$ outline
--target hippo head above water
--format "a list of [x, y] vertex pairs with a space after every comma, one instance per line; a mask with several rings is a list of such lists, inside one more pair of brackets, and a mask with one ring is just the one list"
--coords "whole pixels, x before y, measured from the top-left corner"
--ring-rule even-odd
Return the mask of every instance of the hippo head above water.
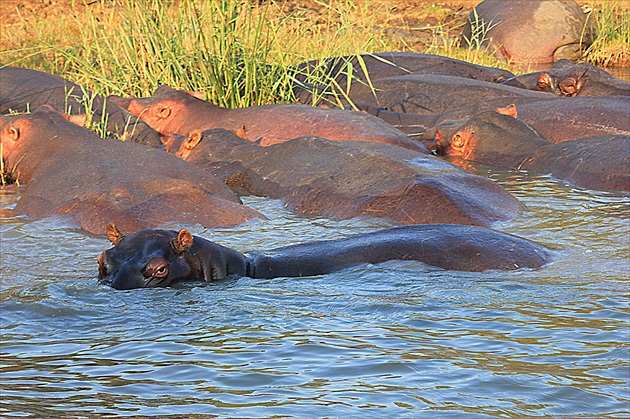
[[130, 237], [124, 237], [113, 224], [108, 224], [107, 229], [107, 236], [115, 246], [111, 249], [105, 251], [98, 257], [99, 271], [98, 277], [100, 282], [118, 289], [125, 289], [151, 287], [164, 287], [172, 283], [174, 278], [185, 277], [189, 276], [191, 272], [190, 267], [181, 259], [182, 254], [192, 246], [192, 236], [186, 230], [182, 230], [176, 235], [171, 231], [150, 230], [142, 231]]
[[246, 260], [240, 253], [200, 238], [194, 238], [190, 232], [185, 229], [174, 231], [147, 229], [128, 236], [123, 236], [114, 224], [109, 223], [106, 229], [108, 239], [114, 244], [113, 248], [104, 251], [98, 258], [99, 270], [98, 277], [100, 283], [119, 289], [166, 287], [181, 280], [203, 279], [207, 281], [223, 279], [229, 274], [234, 273], [242, 275], [246, 274]]

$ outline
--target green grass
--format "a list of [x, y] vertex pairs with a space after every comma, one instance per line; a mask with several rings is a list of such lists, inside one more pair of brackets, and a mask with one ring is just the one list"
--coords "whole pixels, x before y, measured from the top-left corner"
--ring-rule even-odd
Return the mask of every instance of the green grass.
[[623, 8], [620, 0], [600, 0], [595, 2], [590, 16], [596, 32], [597, 36], [591, 46], [586, 50], [585, 55], [586, 60], [596, 65], [607, 66], [623, 63], [630, 66], [630, 7]]
[[[24, 66], [61, 75], [99, 95], [150, 96], [159, 85], [166, 84], [179, 89], [204, 92], [207, 99], [220, 106], [239, 107], [295, 101], [292, 88], [296, 64], [310, 59], [386, 51], [407, 51], [412, 48], [399, 39], [388, 34], [382, 24], [392, 9], [387, 3], [369, 0], [316, 0], [319, 12], [298, 8], [289, 13], [282, 13], [278, 6], [283, 1], [213, 0], [202, 1], [180, 0], [104, 0], [49, 19], [32, 16], [15, 25], [0, 27], [0, 64]], [[630, 34], [628, 9], [621, 13], [614, 2], [600, 0], [592, 16], [600, 36], [587, 53], [586, 58], [603, 65], [612, 63], [614, 58], [627, 53]], [[482, 44], [489, 26], [482, 21], [471, 38], [462, 42], [452, 34], [462, 28], [450, 28], [450, 34], [440, 22], [433, 29], [433, 42], [425, 52], [447, 56], [479, 64], [519, 71], [496, 59]], [[445, 11], [434, 5], [420, 13], [435, 13], [439, 22], [446, 18]], [[325, 85], [335, 83], [320, 74], [310, 80]]]

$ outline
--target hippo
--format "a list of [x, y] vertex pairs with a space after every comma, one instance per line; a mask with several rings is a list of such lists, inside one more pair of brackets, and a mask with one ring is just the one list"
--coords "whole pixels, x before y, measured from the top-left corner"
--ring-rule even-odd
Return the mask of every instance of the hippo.
[[302, 137], [265, 147], [247, 141], [224, 129], [214, 129], [194, 132], [186, 138], [170, 139], [166, 144], [167, 150], [195, 165], [206, 168], [237, 191], [283, 200], [287, 207], [295, 212], [346, 219], [362, 215], [386, 217], [404, 224], [431, 223], [452, 223], [488, 226], [497, 221], [511, 219], [517, 216], [523, 208], [520, 202], [497, 184], [481, 176], [474, 175], [437, 157], [387, 144], [356, 141], [334, 141], [316, 137]]
[[302, 83], [314, 78], [316, 81], [329, 83], [333, 81], [340, 85], [346, 85], [350, 82], [367, 82], [379, 79], [410, 74], [432, 74], [456, 76], [496, 83], [500, 83], [515, 77], [513, 73], [499, 68], [483, 66], [452, 58], [429, 54], [422, 54], [410, 52], [383, 52], [381, 53], [356, 55], [328, 58], [321, 60], [314, 60], [299, 64], [296, 70], [296, 79]]
[[440, 128], [443, 132], [456, 129], [466, 121], [478, 113], [494, 110], [514, 116], [534, 127], [546, 139], [555, 143], [590, 136], [609, 134], [630, 135], [630, 103], [626, 97], [616, 96], [586, 96], [570, 98], [550, 98], [542, 100], [531, 98], [498, 98], [481, 101], [467, 107], [449, 110], [441, 114], [420, 115], [394, 112], [370, 105], [360, 105], [362, 110], [380, 118], [422, 142], [430, 148], [434, 148], [435, 133]]
[[231, 276], [269, 279], [279, 277], [300, 277], [321, 275], [364, 264], [374, 264], [390, 260], [417, 260], [429, 265], [448, 270], [479, 272], [489, 270], [538, 269], [552, 261], [553, 251], [537, 243], [482, 227], [441, 224], [401, 226], [342, 239], [317, 241], [282, 247], [263, 252], [251, 252], [246, 254], [193, 235], [186, 228], [178, 231], [145, 229], [125, 237], [114, 224], [108, 224], [106, 232], [114, 247], [104, 251], [98, 258], [98, 282], [120, 290], [143, 288], [167, 287], [178, 282], [192, 280], [217, 281]]
[[145, 123], [124, 109], [100, 96], [94, 94], [88, 90], [61, 77], [48, 73], [25, 68], [5, 66], [0, 68], [0, 113], [4, 114], [10, 111], [21, 113], [36, 109], [42, 105], [48, 105], [61, 112], [65, 112], [71, 115], [85, 117], [86, 112], [85, 104], [90, 102], [93, 113], [92, 120], [99, 121], [106, 119], [107, 130], [119, 139], [146, 144], [152, 146], [157, 147], [162, 145], [159, 134]]
[[630, 191], [630, 135], [600, 135], [553, 143], [541, 137], [539, 132], [527, 124], [511, 116], [493, 111], [489, 111], [475, 116], [463, 124], [451, 135], [444, 135], [438, 130], [437, 141], [438, 151], [445, 156], [457, 156], [466, 160], [515, 169], [530, 169], [542, 174], [551, 174], [557, 178], [565, 180], [577, 186], [593, 190]]
[[[332, 103], [345, 105], [368, 104], [384, 108], [390, 111], [414, 114], [439, 114], [452, 109], [470, 106], [480, 101], [495, 98], [507, 97], [518, 98], [533, 98], [540, 99], [558, 97], [550, 92], [538, 92], [511, 86], [460, 77], [428, 74], [412, 74], [374, 80], [370, 86], [354, 82], [348, 92], [341, 94], [332, 91], [322, 94], [319, 104]], [[299, 100], [303, 103], [309, 103], [312, 99], [306, 95], [302, 95]]]
[[[418, 138], [423, 141], [434, 139], [437, 130], [448, 133], [462, 125], [465, 121], [477, 114], [492, 110], [518, 118], [537, 130], [541, 137], [554, 143], [585, 137], [609, 134], [620, 135], [630, 135], [630, 103], [626, 97], [616, 96], [590, 96], [549, 100], [522, 101], [504, 106], [495, 105], [505, 105], [506, 101], [492, 100], [478, 103], [466, 112], [460, 112], [450, 111], [440, 115], [435, 126], [424, 130]], [[409, 115], [400, 121], [409, 124], [400, 129], [406, 129], [412, 126], [414, 115]]]
[[236, 109], [223, 108], [205, 101], [193, 93], [174, 89], [165, 85], [159, 87], [151, 98], [122, 98], [112, 99], [121, 106], [141, 118], [156, 130], [165, 136], [176, 134], [187, 135], [194, 130], [202, 130], [214, 128], [222, 128], [237, 132], [240, 136], [263, 146], [267, 146], [301, 136], [318, 136], [333, 140], [354, 140], [378, 142], [391, 144], [429, 154], [428, 148], [377, 118], [360, 112], [345, 111], [338, 109], [323, 109], [305, 105], [287, 104], [258, 106]]
[[586, 62], [582, 62], [577, 64], [569, 66], [554, 67], [554, 69], [533, 74], [535, 77], [535, 85], [532, 85], [532, 75], [525, 75], [516, 77], [516, 81], [520, 81], [532, 90], [551, 92], [563, 97], [584, 96], [630, 96], [630, 82], [625, 81], [615, 77], [604, 70]]
[[261, 214], [243, 205], [234, 192], [210, 173], [163, 151], [145, 145], [98, 137], [95, 133], [68, 121], [69, 117], [60, 113], [45, 105], [31, 114], [11, 116], [0, 116], [0, 140], [5, 171], [13, 178], [26, 185], [24, 192], [14, 209], [14, 213], [26, 215], [36, 219], [56, 214], [70, 214], [86, 232], [101, 234], [108, 221], [114, 221], [130, 231], [157, 227], [167, 222], [176, 221], [201, 224], [206, 227], [231, 226], [256, 218], [264, 218]]
[[498, 59], [513, 63], [552, 63], [562, 59], [576, 60], [581, 57], [582, 51], [592, 43], [593, 33], [585, 14], [574, 0], [484, 0], [475, 7], [462, 31], [462, 44], [483, 45]]

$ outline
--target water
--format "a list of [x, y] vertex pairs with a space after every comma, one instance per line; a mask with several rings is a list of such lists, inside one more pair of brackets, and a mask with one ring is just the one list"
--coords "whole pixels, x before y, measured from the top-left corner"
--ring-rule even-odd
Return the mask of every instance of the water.
[[[170, 288], [117, 291], [97, 284], [96, 256], [109, 245], [105, 238], [83, 235], [64, 217], [37, 221], [9, 217], [2, 220], [0, 310], [1, 326], [0, 415], [4, 417], [211, 417], [463, 417], [626, 417], [630, 416], [629, 196], [575, 189], [548, 178], [515, 171], [491, 172], [479, 167], [478, 171], [500, 182], [529, 206], [521, 218], [494, 227], [557, 248], [558, 260], [539, 271], [458, 273], [429, 268], [417, 262], [394, 261], [374, 266], [361, 266], [321, 277], [262, 280], [243, 278], [207, 284], [189, 283]], [[246, 197], [245, 202], [270, 217], [230, 229], [205, 230], [192, 225], [193, 233], [244, 251], [325, 238], [341, 237], [392, 226], [388, 221], [370, 218], [341, 221], [290, 214], [279, 201]], [[3, 208], [11, 208], [19, 197], [20, 188], [4, 188]]]

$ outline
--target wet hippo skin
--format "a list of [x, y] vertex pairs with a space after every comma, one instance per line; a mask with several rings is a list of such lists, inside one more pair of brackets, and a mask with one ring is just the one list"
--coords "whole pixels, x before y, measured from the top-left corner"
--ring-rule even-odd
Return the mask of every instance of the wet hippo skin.
[[137, 142], [153, 146], [161, 146], [160, 135], [138, 118], [115, 104], [98, 95], [94, 95], [88, 90], [56, 75], [30, 69], [7, 66], [0, 68], [0, 113], [4, 114], [11, 110], [15, 112], [25, 112], [34, 110], [43, 105], [48, 105], [61, 112], [67, 112], [72, 115], [85, 115], [86, 111], [84, 104], [91, 102], [94, 114], [93, 119], [98, 122], [107, 117], [107, 130], [121, 139], [128, 141]]
[[188, 138], [177, 137], [167, 141], [167, 150], [198, 166], [206, 168], [236, 190], [244, 190], [251, 194], [280, 199], [293, 211], [346, 219], [361, 215], [386, 217], [405, 224], [428, 223], [455, 223], [487, 226], [496, 221], [514, 218], [523, 208], [519, 201], [491, 180], [470, 173], [437, 157], [387, 144], [355, 141], [332, 141], [317, 137], [303, 137], [266, 147], [257, 146], [221, 128], [192, 133]]
[[541, 245], [518, 237], [479, 227], [455, 225], [422, 225], [402, 226], [342, 239], [310, 242], [263, 251], [244, 254], [199, 237], [192, 236], [185, 228], [179, 231], [161, 230], [143, 230], [126, 237], [112, 224], [108, 224], [106, 232], [114, 247], [104, 251], [99, 257], [99, 282], [117, 289], [127, 289], [151, 287], [165, 287], [180, 281], [200, 279], [207, 281], [221, 280], [231, 276], [245, 276], [256, 278], [297, 277], [320, 275], [363, 264], [374, 264], [390, 260], [415, 260], [444, 269], [464, 271], [509, 270], [524, 268], [540, 268], [552, 260], [553, 252]]
[[92, 132], [66, 120], [62, 114], [45, 106], [28, 115], [0, 116], [0, 142], [2, 146], [2, 157], [7, 175], [28, 186], [14, 209], [14, 214], [23, 214], [37, 219], [56, 214], [70, 214], [84, 231], [101, 234], [108, 221], [115, 221], [129, 231], [155, 227], [167, 222], [178, 221], [197, 223], [209, 227], [235, 225], [257, 217], [265, 218], [255, 211], [242, 205], [239, 198], [224, 184], [210, 173], [165, 152], [145, 145], [101, 138]]
[[600, 135], [553, 143], [541, 137], [535, 129], [513, 117], [492, 111], [477, 115], [447, 134], [438, 130], [437, 146], [440, 153], [449, 156], [459, 156], [466, 160], [515, 169], [530, 169], [543, 174], [549, 173], [560, 179], [566, 180], [577, 186], [596, 190], [629, 191], [630, 187], [630, 135]]
[[379, 119], [361, 112], [317, 108], [309, 105], [269, 105], [235, 109], [223, 108], [200, 99], [190, 92], [172, 89], [168, 86], [160, 86], [152, 97], [146, 98], [111, 99], [120, 105], [141, 118], [154, 129], [166, 136], [177, 134], [187, 135], [194, 130], [222, 128], [237, 132], [241, 137], [264, 146], [275, 144], [301, 136], [320, 136], [330, 140], [367, 141], [391, 144], [417, 151], [428, 153], [426, 147]]

